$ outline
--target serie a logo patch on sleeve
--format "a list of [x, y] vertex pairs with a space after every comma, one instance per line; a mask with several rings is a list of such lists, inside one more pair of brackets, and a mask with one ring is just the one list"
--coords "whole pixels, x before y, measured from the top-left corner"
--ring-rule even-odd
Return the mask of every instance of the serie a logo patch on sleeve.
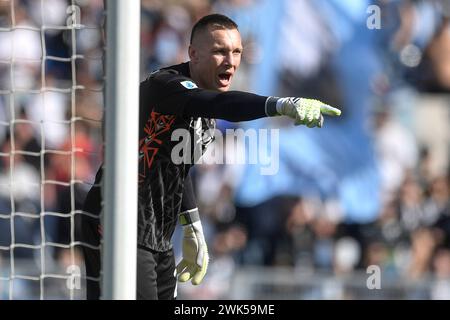
[[196, 84], [191, 81], [187, 81], [189, 80], [180, 82], [185, 88], [189, 89], [193, 89], [198, 88]]

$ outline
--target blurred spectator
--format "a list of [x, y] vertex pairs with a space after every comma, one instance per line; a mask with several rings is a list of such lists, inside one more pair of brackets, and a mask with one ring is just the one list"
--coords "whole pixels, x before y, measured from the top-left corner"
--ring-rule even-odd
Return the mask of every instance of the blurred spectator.
[[433, 287], [431, 291], [431, 299], [436, 300], [450, 300], [450, 250], [441, 248], [436, 253], [433, 260], [433, 267], [435, 271], [435, 278]]
[[427, 48], [426, 48], [423, 65], [424, 63], [424, 67], [419, 69], [424, 72], [421, 79], [422, 80], [419, 84], [420, 88], [429, 92], [450, 92], [450, 21], [448, 17], [443, 20], [441, 25], [434, 35]]
[[411, 233], [411, 243], [412, 255], [410, 264], [409, 268], [409, 272], [408, 276], [415, 280], [426, 276], [430, 272], [432, 258], [437, 244], [436, 236], [432, 229], [426, 228], [421, 228], [416, 230]]
[[380, 171], [382, 181], [381, 185], [382, 193], [382, 203], [391, 201], [405, 178], [405, 175], [415, 169], [418, 164], [418, 154], [417, 145], [413, 135], [392, 117], [388, 106], [380, 106], [374, 117], [375, 126], [374, 130], [375, 136], [375, 144]]
[[6, 32], [0, 32], [0, 60], [8, 62], [14, 60], [14, 64], [1, 64], [1, 71], [0, 88], [3, 90], [34, 89], [40, 88], [40, 77], [42, 54], [42, 45], [39, 32], [35, 23], [31, 20], [29, 9], [20, 1], [14, 1], [14, 18], [5, 27], [9, 28], [16, 27], [10, 31]]

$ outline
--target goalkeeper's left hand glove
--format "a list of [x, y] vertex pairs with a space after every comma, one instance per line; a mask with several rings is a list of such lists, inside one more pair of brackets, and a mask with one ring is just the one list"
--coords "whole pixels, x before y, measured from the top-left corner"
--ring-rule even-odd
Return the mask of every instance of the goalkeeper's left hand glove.
[[323, 124], [323, 114], [333, 116], [339, 116], [342, 112], [338, 109], [330, 106], [318, 100], [305, 98], [293, 97], [278, 98], [270, 96], [266, 102], [266, 112], [269, 115], [285, 115], [295, 120], [294, 125], [305, 125], [311, 128], [316, 126], [320, 128]]
[[192, 279], [192, 284], [197, 285], [201, 283], [206, 273], [208, 267], [209, 259], [208, 251], [202, 228], [201, 222], [199, 218], [198, 210], [194, 208], [195, 212], [191, 210], [184, 213], [180, 214], [180, 223], [182, 224], [184, 236], [183, 235], [182, 253], [183, 257], [181, 261], [176, 267], [177, 271], [178, 279], [181, 282], [185, 282]]

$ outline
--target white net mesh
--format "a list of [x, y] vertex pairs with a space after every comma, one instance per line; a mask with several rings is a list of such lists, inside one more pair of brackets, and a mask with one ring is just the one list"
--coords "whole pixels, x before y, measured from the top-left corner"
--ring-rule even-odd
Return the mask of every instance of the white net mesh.
[[103, 44], [104, 10], [103, 0], [92, 1], [40, 0], [0, 0], [0, 239], [0, 299], [84, 299], [83, 265], [79, 247], [86, 244], [80, 242], [77, 236], [77, 215], [91, 215], [82, 211], [84, 197], [94, 181], [94, 175], [101, 160], [101, 122], [103, 110]]

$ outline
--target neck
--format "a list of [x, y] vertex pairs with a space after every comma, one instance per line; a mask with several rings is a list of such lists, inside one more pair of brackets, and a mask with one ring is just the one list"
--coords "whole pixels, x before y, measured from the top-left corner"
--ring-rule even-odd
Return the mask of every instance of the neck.
[[200, 87], [202, 87], [201, 82], [200, 84], [199, 77], [198, 78], [197, 74], [194, 69], [191, 61], [189, 62], [189, 66], [190, 78]]

